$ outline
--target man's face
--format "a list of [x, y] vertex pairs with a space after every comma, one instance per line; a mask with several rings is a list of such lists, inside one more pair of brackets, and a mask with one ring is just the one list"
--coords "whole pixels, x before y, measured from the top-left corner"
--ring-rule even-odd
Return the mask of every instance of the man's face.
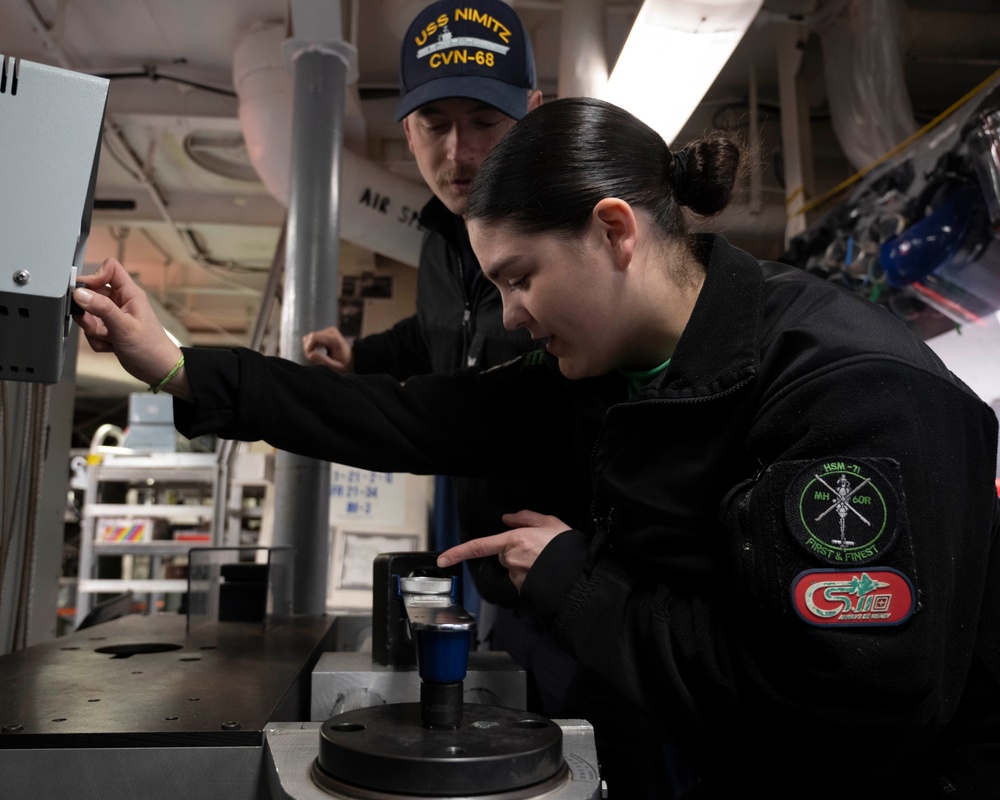
[[464, 215], [470, 185], [486, 155], [516, 121], [496, 109], [479, 101], [462, 98], [447, 98], [426, 104], [404, 118], [403, 125], [410, 150], [414, 154], [420, 173], [429, 187], [451, 212], [458, 215]]

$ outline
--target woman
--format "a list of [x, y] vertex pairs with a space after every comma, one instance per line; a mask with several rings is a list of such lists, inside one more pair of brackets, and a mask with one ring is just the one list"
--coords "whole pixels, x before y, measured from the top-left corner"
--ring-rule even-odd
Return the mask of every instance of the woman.
[[593, 495], [593, 529], [571, 531], [561, 520], [524, 509], [505, 516], [510, 531], [460, 545], [440, 555], [439, 564], [496, 554], [520, 591], [520, 602], [612, 692], [627, 698], [635, 724], [655, 722], [682, 747], [699, 777], [689, 797], [734, 797], [757, 788], [771, 797], [839, 797], [850, 791], [914, 798], [995, 796], [1000, 777], [1000, 561], [995, 473], [997, 418], [904, 326], [883, 309], [792, 267], [757, 261], [719, 236], [687, 234], [684, 211], [714, 214], [728, 203], [740, 160], [737, 146], [724, 139], [705, 139], [673, 154], [655, 132], [624, 111], [599, 100], [576, 98], [546, 103], [519, 122], [491, 152], [472, 188], [465, 219], [484, 272], [501, 290], [507, 327], [525, 327], [546, 349], [492, 370], [413, 378], [402, 387], [390, 378], [343, 376], [241, 351], [178, 351], [163, 338], [145, 301], [118, 263], [110, 261], [75, 296], [87, 313], [78, 319], [96, 349], [113, 349], [130, 373], [176, 395], [175, 420], [182, 433], [268, 441], [280, 448], [372, 469], [488, 476], [518, 473], [542, 481], [556, 469], [578, 469]]

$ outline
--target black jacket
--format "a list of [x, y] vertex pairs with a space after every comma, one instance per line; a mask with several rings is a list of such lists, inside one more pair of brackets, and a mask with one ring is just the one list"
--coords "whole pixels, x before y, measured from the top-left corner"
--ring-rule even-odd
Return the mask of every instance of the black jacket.
[[885, 310], [790, 266], [758, 262], [718, 237], [703, 237], [706, 283], [668, 369], [631, 400], [619, 375], [568, 382], [540, 353], [499, 369], [414, 378], [404, 385], [383, 377], [346, 377], [245, 351], [186, 351], [195, 404], [175, 402], [175, 419], [182, 433], [268, 441], [277, 447], [372, 469], [543, 477], [573, 461], [590, 471], [595, 499], [595, 529], [561, 533], [540, 553], [520, 596], [567, 650], [661, 725], [701, 769], [703, 797], [732, 797], [756, 788], [771, 797], [843, 797], [847, 792], [906, 797], [996, 798], [1000, 780], [1000, 523], [995, 485], [997, 422], [994, 413], [945, 368], [931, 350]]
[[434, 197], [422, 209], [420, 219], [424, 232], [419, 260], [415, 314], [402, 320], [387, 331], [363, 337], [354, 343], [354, 367], [358, 374], [388, 373], [400, 380], [426, 373], [445, 374], [457, 368], [469, 366], [491, 367], [514, 358], [532, 348], [530, 337], [525, 331], [508, 331], [503, 327], [501, 298], [493, 284], [480, 276], [467, 287], [463, 271], [479, 272], [478, 263], [464, 263], [474, 257], [468, 245], [462, 221]]

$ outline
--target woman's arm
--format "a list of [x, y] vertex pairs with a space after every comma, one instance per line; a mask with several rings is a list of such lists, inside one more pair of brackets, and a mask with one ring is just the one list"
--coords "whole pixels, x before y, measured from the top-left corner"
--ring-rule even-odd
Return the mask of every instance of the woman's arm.
[[155, 391], [164, 391], [186, 400], [191, 396], [180, 348], [169, 339], [154, 312], [144, 291], [140, 288], [116, 259], [106, 259], [95, 273], [77, 278], [85, 287], [74, 289], [74, 301], [84, 310], [73, 319], [80, 326], [92, 348], [97, 352], [113, 352], [125, 370]]

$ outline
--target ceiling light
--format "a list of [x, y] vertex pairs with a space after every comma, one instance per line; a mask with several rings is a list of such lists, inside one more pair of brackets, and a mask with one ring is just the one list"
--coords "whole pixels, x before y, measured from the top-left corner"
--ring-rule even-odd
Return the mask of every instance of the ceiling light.
[[658, 131], [670, 145], [701, 101], [743, 37], [763, 4], [760, 0], [645, 0], [638, 14], [608, 82], [606, 99], [628, 110]]

